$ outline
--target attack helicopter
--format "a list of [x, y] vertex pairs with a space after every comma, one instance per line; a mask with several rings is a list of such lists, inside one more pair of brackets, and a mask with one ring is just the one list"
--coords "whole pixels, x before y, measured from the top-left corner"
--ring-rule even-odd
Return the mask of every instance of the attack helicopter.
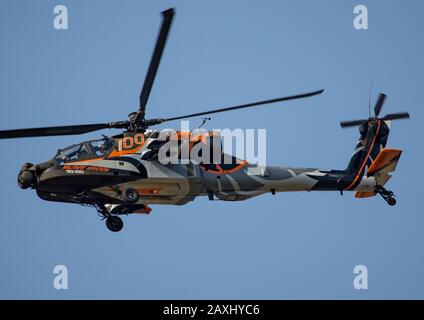
[[258, 170], [258, 166], [229, 155], [221, 154], [232, 161], [224, 163], [214, 160], [208, 163], [164, 164], [158, 159], [160, 148], [171, 139], [188, 143], [191, 149], [199, 144], [210, 145], [216, 136], [214, 132], [198, 135], [180, 131], [160, 140], [160, 132], [149, 128], [167, 122], [316, 96], [322, 94], [323, 90], [217, 109], [169, 118], [146, 119], [146, 107], [166, 43], [174, 15], [174, 8], [162, 11], [162, 24], [139, 98], [139, 109], [129, 115], [128, 120], [104, 123], [9, 130], [0, 131], [0, 139], [74, 135], [78, 135], [105, 129], [121, 129], [122, 133], [111, 137], [105, 136], [99, 140], [86, 141], [58, 150], [54, 158], [40, 164], [24, 163], [18, 175], [18, 185], [23, 189], [33, 188], [42, 200], [93, 206], [105, 221], [107, 228], [115, 233], [123, 229], [121, 215], [136, 214], [151, 214], [150, 205], [184, 205], [200, 196], [207, 196], [210, 200], [243, 201], [267, 193], [298, 191], [334, 191], [338, 192], [353, 191], [358, 199], [381, 195], [391, 207], [396, 204], [394, 193], [384, 188], [400, 158], [402, 150], [386, 148], [391, 120], [410, 118], [407, 112], [379, 116], [386, 97], [381, 93], [374, 108], [374, 115], [366, 119], [341, 122], [343, 128], [359, 126], [360, 136], [347, 168], [343, 170], [325, 170], [302, 168], [267, 166]]

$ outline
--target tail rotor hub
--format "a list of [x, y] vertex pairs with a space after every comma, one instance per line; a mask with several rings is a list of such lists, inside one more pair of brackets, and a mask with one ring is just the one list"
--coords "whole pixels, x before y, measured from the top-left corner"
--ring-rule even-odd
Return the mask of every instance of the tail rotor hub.
[[353, 127], [360, 126], [361, 135], [364, 126], [371, 127], [376, 124], [380, 121], [389, 121], [403, 119], [409, 119], [410, 117], [409, 112], [403, 112], [399, 113], [389, 114], [381, 118], [379, 117], [385, 101], [387, 96], [381, 92], [374, 108], [374, 116], [367, 119], [363, 119], [350, 121], [344, 121], [340, 122], [341, 128], [348, 128]]

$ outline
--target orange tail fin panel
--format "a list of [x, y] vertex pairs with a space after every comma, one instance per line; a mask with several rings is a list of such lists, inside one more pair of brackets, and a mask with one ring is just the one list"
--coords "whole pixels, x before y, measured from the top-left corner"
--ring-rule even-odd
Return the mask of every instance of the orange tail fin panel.
[[[391, 177], [390, 173], [395, 171], [402, 152], [401, 150], [393, 149], [383, 149], [378, 155], [369, 168], [367, 175], [374, 177], [378, 185], [383, 186], [388, 182]], [[355, 195], [356, 198], [367, 198], [375, 196], [376, 194], [375, 192], [363, 191], [357, 191]]]
[[[389, 171], [394, 171], [396, 167], [396, 165], [401, 155], [402, 151], [397, 149], [383, 149], [378, 155], [368, 170], [368, 176], [370, 176], [376, 173], [377, 172], [392, 166], [394, 164], [395, 166], [391, 168], [392, 170]], [[384, 170], [384, 171], [389, 172], [388, 170]]]

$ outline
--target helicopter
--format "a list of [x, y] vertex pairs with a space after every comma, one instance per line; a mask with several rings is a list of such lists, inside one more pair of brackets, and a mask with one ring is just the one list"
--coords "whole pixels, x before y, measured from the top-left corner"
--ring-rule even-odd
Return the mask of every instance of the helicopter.
[[402, 150], [386, 148], [392, 120], [411, 118], [407, 112], [379, 116], [386, 98], [386, 94], [380, 94], [374, 108], [374, 115], [366, 119], [341, 122], [342, 128], [359, 127], [360, 136], [346, 169], [336, 170], [266, 166], [259, 169], [257, 165], [223, 153], [222, 156], [231, 159], [224, 164], [214, 160], [208, 163], [191, 161], [183, 164], [164, 164], [159, 161], [160, 150], [168, 141], [175, 140], [180, 144], [188, 143], [191, 149], [203, 144], [208, 148], [219, 139], [213, 131], [195, 135], [190, 132], [177, 131], [163, 139], [159, 131], [149, 128], [167, 122], [311, 97], [322, 94], [324, 90], [316, 91], [174, 117], [146, 119], [146, 107], [166, 43], [175, 11], [173, 7], [162, 12], [162, 23], [140, 95], [138, 110], [130, 114], [128, 120], [104, 123], [6, 130], [0, 131], [0, 139], [74, 135], [84, 134], [105, 129], [121, 129], [122, 133], [111, 137], [105, 136], [97, 140], [86, 141], [58, 150], [52, 159], [39, 164], [25, 163], [18, 173], [18, 186], [23, 189], [33, 189], [42, 200], [51, 201], [94, 207], [112, 233], [123, 230], [122, 215], [135, 214], [151, 214], [150, 205], [184, 205], [200, 196], [207, 196], [209, 200], [242, 201], [268, 193], [304, 191], [354, 191], [357, 198], [366, 198], [380, 195], [391, 207], [396, 204], [395, 194], [384, 187], [395, 170], [401, 155]]

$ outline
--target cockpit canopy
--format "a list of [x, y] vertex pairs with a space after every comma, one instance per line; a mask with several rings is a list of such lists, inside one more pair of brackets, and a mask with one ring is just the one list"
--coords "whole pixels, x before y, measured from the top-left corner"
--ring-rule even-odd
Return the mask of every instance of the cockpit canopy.
[[84, 142], [79, 144], [73, 145], [63, 149], [59, 149], [55, 157], [58, 160], [62, 163], [74, 162], [77, 161], [94, 159], [99, 158], [103, 158], [109, 154], [112, 150], [114, 146], [114, 142], [112, 139], [108, 139], [103, 139]]

